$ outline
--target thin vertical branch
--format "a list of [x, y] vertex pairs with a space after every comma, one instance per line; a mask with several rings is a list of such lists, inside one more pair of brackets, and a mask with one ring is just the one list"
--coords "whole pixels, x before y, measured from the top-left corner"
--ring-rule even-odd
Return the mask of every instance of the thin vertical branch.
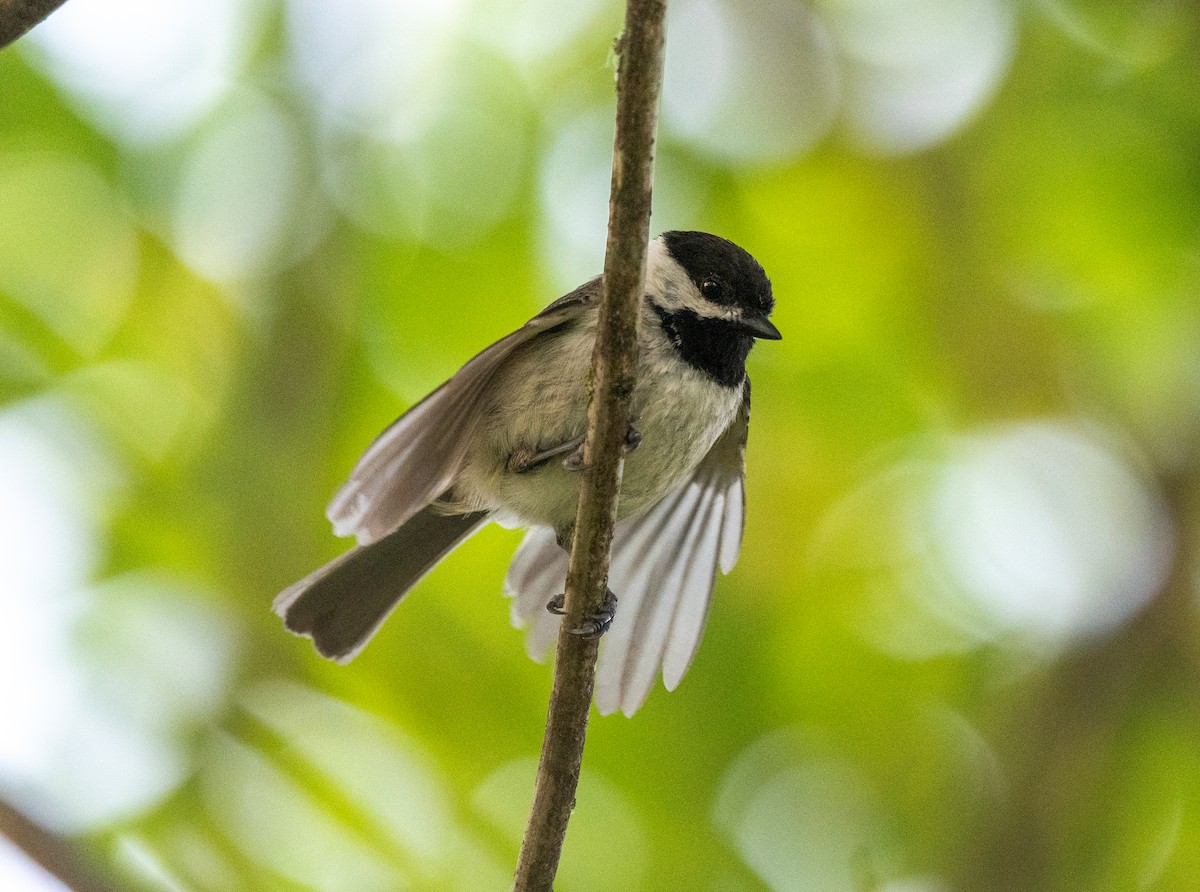
[[21, 37], [57, 9], [65, 0], [0, 0], [0, 50]]
[[98, 870], [77, 852], [70, 844], [54, 833], [29, 818], [15, 807], [0, 799], [0, 834], [6, 837], [32, 860], [56, 878], [67, 888], [76, 892], [114, 892], [114, 888], [100, 876]]
[[589, 410], [580, 498], [565, 592], [566, 615], [560, 627], [552, 693], [531, 813], [517, 865], [514, 890], [551, 890], [577, 788], [594, 682], [598, 641], [570, 634], [586, 614], [596, 611], [605, 600], [610, 552], [623, 451], [637, 367], [637, 327], [644, 285], [653, 177], [654, 139], [663, 72], [665, 0], [627, 0], [625, 27], [618, 44], [617, 112], [609, 222], [598, 330], [593, 360], [593, 390]]

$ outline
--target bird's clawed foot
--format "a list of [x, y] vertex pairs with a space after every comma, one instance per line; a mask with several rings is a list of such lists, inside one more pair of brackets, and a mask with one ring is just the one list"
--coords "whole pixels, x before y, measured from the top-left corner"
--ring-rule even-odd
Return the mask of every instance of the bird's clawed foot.
[[[578, 446], [567, 458], [563, 460], [562, 465], [566, 470], [574, 472], [585, 470], [587, 466], [584, 461], [584, 445], [581, 441]], [[632, 418], [628, 425], [624, 442], [624, 450], [626, 454], [633, 452], [640, 445], [642, 438], [641, 432], [636, 427]]]
[[597, 610], [582, 617], [580, 626], [570, 630], [571, 634], [579, 635], [585, 638], [598, 638], [604, 635], [610, 628], [614, 620], [617, 603], [617, 598], [610, 589], [606, 589], [605, 599]]
[[562, 462], [562, 467], [568, 471], [573, 472], [578, 472], [585, 469], [584, 456], [583, 458], [584, 448], [584, 444], [580, 443], [578, 447]]
[[[570, 630], [571, 634], [579, 635], [586, 638], [599, 638], [608, 631], [614, 621], [617, 599], [611, 590], [606, 590], [606, 596], [604, 601], [596, 611], [582, 617], [580, 626]], [[546, 606], [547, 611], [556, 615], [565, 615], [564, 594], [559, 594], [550, 600]]]

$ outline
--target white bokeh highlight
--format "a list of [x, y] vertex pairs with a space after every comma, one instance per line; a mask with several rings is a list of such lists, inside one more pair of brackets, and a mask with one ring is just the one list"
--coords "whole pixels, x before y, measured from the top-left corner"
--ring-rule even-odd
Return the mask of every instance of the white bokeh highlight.
[[[539, 166], [538, 196], [541, 214], [540, 246], [543, 263], [558, 291], [567, 292], [602, 271], [607, 232], [613, 146], [613, 122], [610, 108], [591, 108], [570, 116], [555, 127]], [[671, 151], [660, 147], [656, 161], [654, 203], [650, 226], [652, 237], [661, 231], [675, 228], [692, 229], [704, 212], [710, 192], [707, 182], [679, 160]]]
[[6, 619], [0, 626], [0, 701], [4, 708], [6, 733], [0, 735], [0, 782], [12, 788], [23, 786], [28, 779], [53, 775], [60, 733], [72, 723], [75, 680], [68, 671], [71, 628], [82, 607], [74, 589], [92, 572], [99, 560], [99, 546], [89, 479], [81, 476], [80, 459], [95, 470], [91, 486], [104, 479], [89, 431], [61, 406], [45, 401], [12, 406], [0, 413], [0, 564], [4, 569], [4, 584], [0, 586], [0, 607]]
[[299, 139], [291, 121], [262, 96], [243, 93], [238, 103], [208, 128], [188, 154], [176, 192], [170, 228], [174, 246], [181, 259], [201, 275], [220, 283], [229, 283], [264, 275], [276, 269], [282, 259], [288, 230], [296, 223], [301, 179]]
[[824, 0], [817, 6], [826, 20], [840, 52], [845, 79], [844, 120], [853, 140], [866, 150], [882, 154], [899, 154], [917, 151], [939, 143], [961, 128], [995, 92], [1008, 68], [1016, 45], [1016, 12], [1008, 0]]
[[322, 185], [331, 203], [356, 225], [379, 235], [453, 248], [476, 241], [513, 210], [524, 176], [527, 157], [525, 86], [511, 63], [471, 45], [467, 35], [472, 24], [464, 2], [429, 3], [358, 0], [334, 6], [312, 0], [293, 0], [287, 5], [288, 63], [315, 112]]
[[841, 88], [835, 48], [825, 25], [805, 4], [778, 0], [756, 0], [734, 3], [718, 0], [682, 0], [669, 6], [667, 28], [670, 37], [666, 53], [661, 117], [667, 131], [713, 157], [738, 164], [782, 163], [809, 150], [828, 132], [837, 114]]
[[768, 888], [782, 892], [853, 892], [863, 887], [884, 819], [879, 802], [863, 775], [848, 761], [832, 754], [829, 746], [799, 729], [783, 728], [757, 739], [731, 762], [721, 781], [713, 807], [713, 824], [729, 839], [740, 858]]
[[463, 0], [439, 2], [396, 2], [392, 0], [351, 0], [333, 5], [319, 0], [291, 0], [286, 5], [286, 23], [292, 73], [309, 93], [325, 123], [335, 129], [355, 129], [399, 142], [419, 135], [438, 112], [438, 78], [446, 58], [456, 43], [465, 9]]
[[231, 677], [234, 642], [230, 626], [192, 585], [157, 574], [128, 574], [89, 588], [106, 545], [102, 531], [123, 484], [123, 470], [92, 429], [61, 402], [49, 397], [8, 407], [0, 415], [0, 563], [5, 572], [0, 601], [6, 620], [0, 627], [0, 702], [6, 715], [5, 732], [0, 738], [0, 788], [34, 816], [58, 829], [76, 832], [130, 816], [160, 800], [185, 778], [188, 766], [182, 742], [187, 730], [219, 709]]
[[565, 4], [558, 0], [477, 0], [473, 5], [467, 21], [470, 38], [519, 63], [527, 65], [550, 61], [558, 54], [568, 51], [570, 43], [594, 27], [606, 12], [612, 15], [613, 6], [600, 0], [579, 0]]
[[931, 504], [935, 541], [945, 569], [963, 593], [1002, 627], [1052, 639], [1103, 633], [1121, 624], [1145, 605], [1164, 582], [1172, 551], [1171, 526], [1161, 501], [1097, 430], [1071, 422], [1035, 421], [958, 439], [934, 490]]
[[845, 495], [828, 513], [812, 542], [812, 568], [858, 590], [855, 624], [866, 641], [897, 658], [918, 660], [972, 651], [989, 644], [1049, 657], [1071, 643], [1105, 634], [1129, 621], [1159, 592], [1169, 572], [1176, 535], [1163, 498], [1153, 479], [1140, 472], [1145, 463], [1129, 442], [1094, 422], [1068, 418], [1037, 418], [940, 438], [928, 438], [892, 447], [888, 461]]
[[111, 136], [133, 144], [160, 142], [178, 137], [216, 106], [238, 73], [255, 35], [261, 4], [250, 0], [107, 0], [66, 4], [29, 35], [30, 54], [76, 103], [78, 111]]

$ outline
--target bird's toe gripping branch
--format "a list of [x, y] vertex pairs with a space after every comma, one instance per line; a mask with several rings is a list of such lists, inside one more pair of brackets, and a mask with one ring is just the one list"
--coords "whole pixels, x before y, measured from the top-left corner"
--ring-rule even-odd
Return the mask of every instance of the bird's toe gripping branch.
[[[584, 462], [584, 444], [581, 439], [578, 445], [567, 458], [563, 460], [562, 465], [567, 471], [576, 472], [584, 470], [589, 466]], [[630, 453], [637, 449], [642, 440], [642, 434], [636, 427], [632, 418], [628, 425], [624, 442], [624, 454]]]
[[[580, 626], [570, 630], [571, 634], [579, 635], [586, 638], [599, 638], [608, 631], [614, 621], [617, 599], [613, 592], [609, 589], [603, 602], [597, 610], [582, 617]], [[547, 611], [556, 615], [565, 615], [564, 594], [559, 594], [549, 601], [546, 606]]]

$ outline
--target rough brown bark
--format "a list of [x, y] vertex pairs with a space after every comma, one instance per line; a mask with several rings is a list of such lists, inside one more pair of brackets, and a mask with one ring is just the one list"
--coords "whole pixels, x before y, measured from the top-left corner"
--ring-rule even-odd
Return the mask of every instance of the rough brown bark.
[[637, 367], [637, 326], [644, 283], [653, 175], [654, 139], [663, 71], [665, 0], [627, 0], [625, 29], [617, 45], [618, 71], [616, 129], [603, 293], [593, 364], [593, 387], [579, 503], [565, 592], [566, 612], [558, 639], [554, 681], [532, 808], [517, 866], [514, 890], [551, 890], [578, 783], [593, 688], [598, 641], [570, 634], [584, 615], [598, 610], [606, 595], [609, 558], [629, 408]]
[[18, 39], [56, 10], [66, 0], [0, 0], [0, 50]]

